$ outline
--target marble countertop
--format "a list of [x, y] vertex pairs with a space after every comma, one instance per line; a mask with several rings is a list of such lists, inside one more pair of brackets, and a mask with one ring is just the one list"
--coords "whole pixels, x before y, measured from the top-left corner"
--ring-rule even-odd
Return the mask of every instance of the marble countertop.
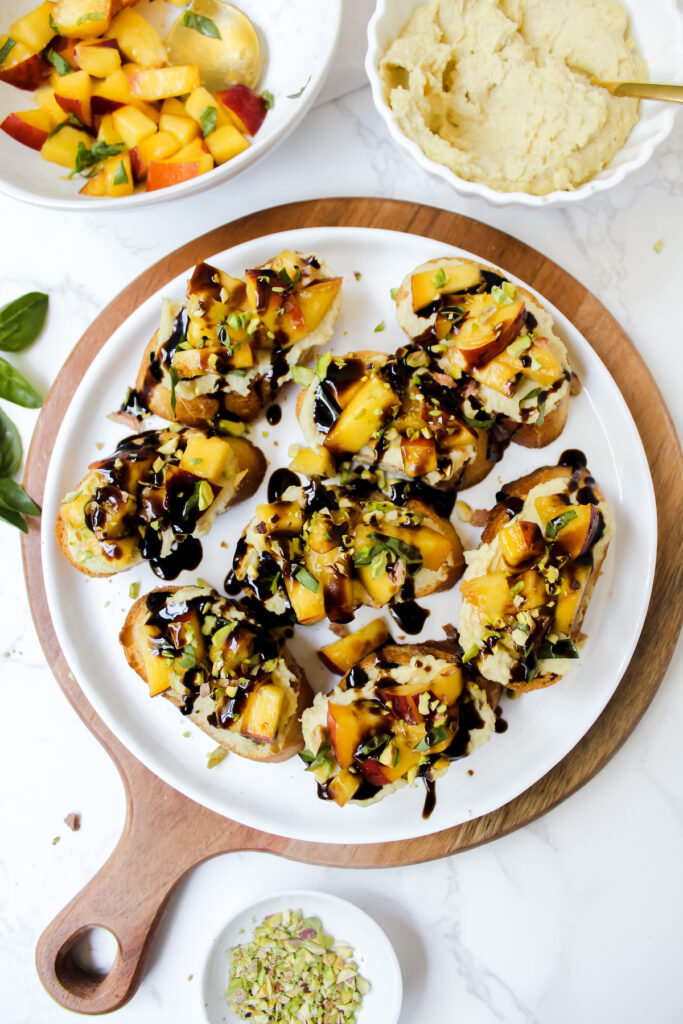
[[[209, 941], [235, 909], [228, 883], [232, 878], [241, 906], [279, 888], [323, 889], [359, 903], [386, 929], [402, 964], [405, 993], [401, 1024], [431, 1019], [476, 1024], [601, 1024], [605, 1022], [673, 1024], [681, 1020], [680, 956], [683, 940], [683, 748], [678, 733], [683, 697], [680, 648], [652, 704], [630, 739], [594, 780], [542, 819], [504, 839], [435, 863], [376, 871], [321, 868], [252, 853], [226, 854], [197, 868], [174, 894], [138, 994], [115, 1017], [123, 1024], [203, 1020], [198, 982]], [[321, 196], [371, 195], [425, 202], [487, 222], [524, 240], [566, 268], [603, 302], [642, 351], [672, 413], [680, 415], [680, 283], [683, 276], [683, 117], [650, 163], [614, 190], [566, 209], [499, 208], [460, 195], [428, 176], [391, 142], [375, 110], [358, 59], [371, 3], [347, 0], [342, 45], [323, 99], [275, 154], [244, 176], [177, 204], [129, 212], [69, 214], [32, 208], [0, 197], [3, 236], [0, 305], [33, 288], [50, 292], [50, 320], [39, 342], [15, 362], [45, 392], [89, 321], [128, 283], [158, 258], [217, 225], [270, 205]], [[50, 673], [32, 625], [22, 575], [18, 534], [0, 523], [0, 682], [4, 712], [0, 726], [2, 839], [0, 861], [0, 1021], [10, 1024], [58, 1024], [73, 1019], [44, 993], [34, 967], [34, 948], [42, 929], [107, 860], [121, 832], [125, 813], [123, 789], [112, 762], [75, 714]], [[6, 405], [27, 446], [38, 414]], [[81, 814], [81, 829], [73, 833], [63, 822], [69, 812]], [[96, 944], [91, 956], [103, 964], [109, 951]]]

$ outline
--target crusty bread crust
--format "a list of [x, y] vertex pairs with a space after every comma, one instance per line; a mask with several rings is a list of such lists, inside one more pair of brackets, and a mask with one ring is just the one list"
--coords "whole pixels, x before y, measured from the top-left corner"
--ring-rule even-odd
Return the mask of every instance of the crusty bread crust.
[[[474, 443], [475, 452], [472, 460], [465, 465], [462, 477], [447, 481], [441, 481], [434, 486], [438, 489], [445, 490], [462, 489], [473, 486], [485, 478], [496, 463], [487, 458], [488, 444], [488, 435], [486, 430], [476, 430], [476, 439]], [[353, 356], [363, 361], [367, 366], [381, 358], [386, 359], [390, 358], [389, 354], [368, 350], [353, 351]], [[300, 424], [302, 418], [304, 401], [307, 389], [302, 387], [297, 395], [296, 406], [296, 414]], [[325, 436], [318, 431], [319, 445], [323, 445]], [[401, 472], [390, 466], [386, 472], [395, 473]], [[382, 459], [375, 466], [382, 468]]]
[[[531, 490], [542, 483], [561, 478], [570, 479], [573, 474], [572, 468], [564, 466], [546, 466], [504, 485], [506, 495], [516, 496], [524, 502]], [[481, 537], [481, 543], [490, 543], [500, 531], [504, 527], [511, 521], [506, 509], [506, 501], [497, 503], [488, 513]], [[608, 548], [606, 548], [600, 561], [594, 565], [584, 593], [575, 625], [570, 638], [576, 640], [580, 637], [582, 622], [591, 599]], [[520, 692], [527, 692], [548, 687], [563, 677], [554, 673], [546, 673], [535, 677], [529, 682], [510, 682], [506, 684], [508, 689]], [[585, 478], [591, 475], [585, 467], [578, 475], [578, 487], [584, 486]], [[599, 501], [603, 501], [603, 496], [597, 484], [593, 483], [591, 487]]]
[[[194, 711], [186, 717], [218, 744], [231, 752], [251, 760], [273, 763], [287, 760], [303, 749], [304, 744], [300, 721], [301, 715], [312, 701], [312, 693], [304, 672], [295, 660], [288, 648], [284, 646], [281, 655], [291, 673], [296, 677], [292, 685], [297, 697], [297, 706], [290, 716], [285, 729], [277, 738], [274, 744], [262, 743], [226, 729], [221, 729], [209, 724], [205, 712]], [[147, 615], [146, 594], [135, 602], [130, 609], [120, 633], [119, 637], [128, 665], [147, 683], [143, 656], [136, 641], [136, 626], [145, 622]], [[173, 691], [169, 690], [161, 694], [177, 708], [181, 707], [181, 700]], [[154, 592], [174, 592], [180, 588], [173, 586], [157, 588]]]
[[567, 419], [569, 407], [569, 394], [567, 394], [558, 405], [553, 408], [545, 417], [541, 426], [536, 423], [520, 424], [516, 421], [507, 417], [503, 419], [504, 426], [510, 433], [511, 440], [515, 443], [528, 448], [541, 448], [547, 446], [559, 437], [563, 430]]
[[[198, 520], [196, 534], [201, 536], [209, 532], [216, 517], [230, 507], [252, 496], [261, 484], [267, 467], [267, 461], [262, 451], [245, 438], [223, 438], [230, 444], [237, 461], [235, 476], [241, 472], [245, 474], [237, 484], [231, 497], [228, 499], [225, 491], [218, 495], [207, 513]], [[94, 578], [110, 577], [121, 571], [126, 571], [142, 561], [142, 556], [132, 559], [121, 569], [112, 569], [103, 561], [97, 568], [97, 558], [81, 563], [73, 555], [68, 539], [67, 519], [64, 508], [60, 505], [55, 524], [55, 538], [60, 549], [72, 566], [84, 574]], [[79, 484], [77, 490], [83, 487], [87, 475]]]
[[242, 395], [237, 392], [225, 392], [222, 405], [217, 398], [207, 395], [201, 395], [186, 400], [176, 393], [175, 416], [171, 407], [171, 390], [162, 383], [155, 380], [149, 371], [150, 357], [158, 348], [158, 329], [145, 349], [136, 380], [136, 388], [139, 394], [143, 395], [150, 411], [161, 418], [171, 421], [175, 420], [189, 426], [203, 426], [214, 421], [217, 414], [222, 408], [232, 413], [245, 422], [251, 421], [257, 416], [268, 399], [269, 389], [263, 379], [256, 379], [251, 385], [247, 395]]

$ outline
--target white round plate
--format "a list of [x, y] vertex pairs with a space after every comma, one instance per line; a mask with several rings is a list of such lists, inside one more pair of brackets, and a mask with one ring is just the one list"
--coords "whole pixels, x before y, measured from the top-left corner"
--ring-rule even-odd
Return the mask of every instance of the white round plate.
[[[377, 65], [391, 43], [398, 35], [415, 9], [428, 0], [379, 0], [368, 26], [368, 47], [365, 64], [376, 108], [386, 124], [392, 137], [424, 169], [447, 182], [460, 193], [481, 197], [496, 206], [514, 203], [532, 207], [561, 206], [572, 204], [619, 184], [626, 176], [646, 163], [656, 148], [671, 132], [676, 111], [675, 103], [641, 100], [640, 117], [625, 144], [606, 167], [590, 180], [571, 191], [558, 190], [545, 195], [535, 195], [520, 191], [502, 192], [483, 184], [461, 178], [444, 165], [430, 159], [416, 142], [406, 136], [398, 125], [386, 100]], [[637, 51], [647, 60], [651, 82], [683, 83], [683, 17], [676, 0], [619, 0], [629, 15], [630, 31]]]
[[[120, 404], [135, 376], [144, 347], [158, 325], [162, 295], [182, 299], [188, 274], [183, 274], [149, 299], [114, 333], [85, 374], [62, 422], [48, 470], [42, 518], [43, 565], [51, 616], [69, 666], [95, 710], [139, 760], [167, 782], [200, 803], [241, 823], [291, 838], [334, 843], [365, 843], [405, 839], [442, 830], [500, 807], [532, 785], [566, 755], [597, 718], [617, 686], [635, 647], [648, 605], [656, 554], [656, 514], [652, 483], [637, 429], [612, 377], [579, 332], [548, 302], [585, 388], [571, 404], [565, 433], [541, 452], [510, 445], [502, 461], [485, 481], [462, 495], [473, 508], [490, 508], [501, 483], [556, 462], [564, 449], [580, 448], [615, 513], [617, 529], [583, 627], [589, 636], [577, 667], [558, 685], [503, 704], [509, 730], [494, 737], [471, 757], [454, 763], [437, 785], [437, 806], [429, 820], [422, 820], [423, 786], [407, 787], [369, 809], [317, 800], [315, 782], [297, 757], [280, 764], [257, 763], [231, 755], [213, 770], [207, 770], [205, 754], [215, 745], [163, 699], [149, 699], [146, 686], [127, 665], [117, 637], [130, 603], [129, 586], [138, 581], [141, 594], [160, 584], [146, 563], [109, 579], [88, 579], [65, 560], [54, 540], [53, 525], [61, 498], [78, 484], [90, 462], [111, 451], [128, 430], [105, 419]], [[331, 345], [332, 352], [374, 348], [392, 352], [406, 340], [396, 321], [390, 292], [415, 265], [447, 253], [471, 255], [431, 239], [407, 234], [360, 228], [299, 229], [252, 240], [212, 258], [213, 263], [236, 275], [287, 248], [319, 253], [344, 280], [344, 305]], [[271, 466], [257, 495], [222, 515], [203, 544], [204, 558], [195, 574], [181, 573], [178, 584], [193, 582], [198, 575], [220, 589], [231, 563], [236, 539], [265, 495], [269, 471], [288, 464], [288, 445], [303, 441], [295, 416], [296, 385], [290, 384], [281, 392], [282, 422], [272, 429], [263, 416], [251, 426], [250, 439], [263, 448]], [[328, 690], [337, 680], [321, 664], [315, 651], [334, 637], [326, 624], [298, 628], [290, 645], [315, 690]], [[460, 600], [458, 587], [421, 601], [431, 611], [419, 640], [443, 638], [442, 625], [457, 622]], [[478, 545], [479, 531], [457, 524], [467, 548]], [[366, 607], [356, 614], [360, 626], [379, 613]], [[512, 266], [505, 271], [515, 281]]]
[[[259, 33], [264, 59], [264, 69], [257, 87], [260, 92], [268, 90], [273, 94], [274, 104], [248, 149], [212, 171], [180, 184], [150, 192], [141, 191], [125, 198], [87, 198], [77, 194], [86, 180], [78, 176], [69, 181], [67, 169], [42, 159], [38, 153], [2, 133], [0, 149], [0, 193], [41, 206], [87, 212], [145, 206], [168, 201], [206, 190], [239, 174], [275, 148], [297, 125], [314, 102], [332, 63], [341, 24], [342, 0], [267, 0], [238, 0], [237, 5], [252, 21]], [[0, 82], [0, 122], [11, 112], [35, 107], [31, 93]], [[162, 37], [182, 11], [168, 2], [144, 3], [144, 16], [159, 30]], [[0, 32], [36, 6], [36, 0], [3, 0], [0, 15]]]
[[260, 923], [268, 915], [284, 911], [301, 909], [305, 916], [318, 916], [325, 932], [332, 935], [337, 942], [351, 945], [361, 975], [369, 981], [371, 986], [356, 1017], [357, 1024], [397, 1024], [402, 998], [402, 981], [400, 967], [394, 950], [385, 933], [370, 916], [350, 902], [324, 892], [303, 890], [294, 890], [273, 894], [245, 908], [228, 922], [212, 941], [205, 965], [201, 990], [204, 1019], [210, 1024], [236, 1024], [241, 1019], [232, 1013], [225, 1000], [230, 974], [229, 951], [233, 946], [250, 942], [254, 926]]

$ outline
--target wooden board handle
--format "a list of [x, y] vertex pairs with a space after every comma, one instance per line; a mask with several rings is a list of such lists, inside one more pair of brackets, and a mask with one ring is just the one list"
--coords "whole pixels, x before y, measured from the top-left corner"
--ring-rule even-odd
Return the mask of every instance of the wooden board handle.
[[[138, 987], [155, 935], [164, 915], [169, 896], [184, 873], [177, 861], [177, 847], [169, 848], [167, 835], [162, 834], [150, 845], [147, 827], [138, 832], [127, 827], [112, 856], [99, 872], [57, 916], [43, 933], [37, 946], [36, 961], [41, 981], [51, 996], [66, 1009], [87, 1014], [107, 1013], [118, 1008], [130, 999]], [[73, 957], [73, 946], [83, 934], [93, 927], [103, 927], [110, 931], [119, 946], [111, 971], [105, 975], [90, 974]]]
[[[191, 868], [219, 852], [259, 846], [250, 842], [251, 832], [197, 805], [161, 781], [123, 750], [117, 760], [126, 792], [128, 812], [123, 832], [115, 851], [99, 872], [51, 922], [37, 944], [36, 961], [39, 977], [48, 992], [62, 1007], [85, 1014], [104, 1014], [120, 1008], [133, 996], [140, 982], [159, 927], [173, 891]], [[119, 946], [113, 965], [107, 975], [94, 975], [82, 969], [73, 956], [74, 945], [85, 932], [95, 927], [107, 928]], [[198, 836], [204, 838], [197, 849]]]

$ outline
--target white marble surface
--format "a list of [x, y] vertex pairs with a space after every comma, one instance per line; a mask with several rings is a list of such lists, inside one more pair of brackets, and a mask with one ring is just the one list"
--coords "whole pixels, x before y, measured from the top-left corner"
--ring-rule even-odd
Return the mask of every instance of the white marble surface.
[[[350, 898], [374, 915], [395, 944], [404, 973], [405, 999], [401, 1024], [430, 1020], [468, 1024], [606, 1024], [674, 1024], [683, 1018], [679, 975], [683, 933], [683, 773], [681, 657], [670, 668], [655, 699], [631, 738], [595, 780], [538, 822], [493, 844], [432, 864], [372, 872], [312, 867], [257, 854], [229, 854], [199, 867], [174, 895], [146, 975], [135, 998], [115, 1016], [123, 1024], [203, 1020], [198, 989], [204, 951], [239, 899], [240, 904], [280, 888], [319, 888]], [[499, 209], [461, 197], [427, 177], [390, 142], [372, 106], [368, 87], [361, 87], [318, 106], [276, 154], [243, 177], [177, 205], [154, 207], [147, 212], [70, 215], [29, 208], [0, 198], [2, 233], [0, 304], [34, 287], [51, 293], [50, 321], [38, 344], [16, 362], [45, 391], [77, 338], [105, 303], [147, 266], [174, 248], [215, 226], [253, 210], [290, 200], [339, 195], [379, 195], [426, 202], [478, 218], [518, 236], [567, 268], [599, 297], [644, 352], [670, 409], [680, 417], [680, 375], [671, 369], [680, 340], [680, 283], [683, 276], [683, 117], [651, 163], [614, 191], [567, 210]], [[33, 964], [35, 944], [42, 929], [103, 864], [117, 841], [124, 819], [123, 791], [112, 763], [74, 713], [49, 672], [32, 626], [23, 583], [18, 535], [0, 523], [0, 679], [3, 713], [0, 729], [2, 840], [0, 855], [0, 1022], [54, 1024], [72, 1019], [43, 992]], [[363, 28], [372, 4], [359, 0], [348, 5], [343, 43], [328, 96], [358, 83]], [[36, 413], [10, 408], [28, 445]], [[73, 810], [82, 815], [82, 830], [73, 834], [62, 821]]]

